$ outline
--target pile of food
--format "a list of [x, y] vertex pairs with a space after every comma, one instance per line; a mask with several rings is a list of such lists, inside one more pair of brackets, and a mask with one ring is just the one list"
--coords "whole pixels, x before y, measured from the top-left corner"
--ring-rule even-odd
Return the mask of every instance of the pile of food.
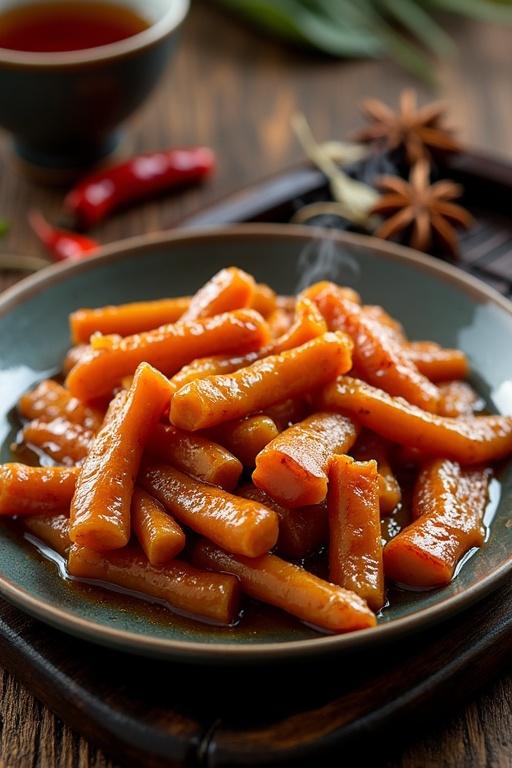
[[32, 450], [41, 464], [9, 463], [0, 467], [0, 515], [15, 517], [24, 530], [66, 559], [68, 576], [110, 584], [165, 602], [172, 611], [226, 627], [239, 621], [242, 594], [279, 608], [322, 631], [338, 633], [373, 627], [386, 601], [386, 582], [414, 588], [440, 587], [450, 582], [462, 557], [484, 542], [483, 515], [487, 505], [492, 464], [512, 453], [512, 417], [477, 414], [482, 402], [465, 380], [469, 366], [463, 353], [429, 341], [409, 342], [402, 327], [380, 307], [363, 305], [356, 291], [328, 282], [316, 283], [295, 297], [281, 297], [236, 267], [221, 270], [193, 296], [74, 311], [70, 318], [73, 345], [64, 362], [65, 381], [45, 380], [21, 397], [18, 409], [24, 424], [14, 448], [20, 458]]

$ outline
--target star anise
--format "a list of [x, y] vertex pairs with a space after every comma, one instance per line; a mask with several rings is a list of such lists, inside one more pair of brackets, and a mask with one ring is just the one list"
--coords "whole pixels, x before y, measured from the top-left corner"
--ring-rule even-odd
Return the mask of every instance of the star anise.
[[470, 227], [473, 221], [472, 216], [461, 206], [452, 202], [462, 194], [462, 187], [451, 180], [440, 180], [431, 185], [429, 163], [425, 160], [419, 160], [410, 172], [409, 182], [397, 176], [383, 176], [376, 180], [376, 186], [385, 192], [373, 207], [372, 213], [389, 218], [376, 230], [375, 235], [388, 240], [401, 233], [412, 247], [427, 252], [434, 241], [444, 251], [456, 256], [460, 253], [456, 225], [466, 228]]
[[371, 124], [354, 134], [354, 140], [364, 142], [377, 142], [389, 151], [402, 147], [405, 152], [406, 159], [410, 165], [422, 158], [440, 157], [445, 154], [460, 152], [462, 148], [452, 135], [452, 131], [441, 125], [445, 110], [445, 103], [438, 101], [418, 108], [416, 91], [408, 89], [401, 92], [399, 112], [395, 112], [382, 101], [375, 99], [368, 99], [362, 102], [361, 107], [363, 113], [369, 120]]

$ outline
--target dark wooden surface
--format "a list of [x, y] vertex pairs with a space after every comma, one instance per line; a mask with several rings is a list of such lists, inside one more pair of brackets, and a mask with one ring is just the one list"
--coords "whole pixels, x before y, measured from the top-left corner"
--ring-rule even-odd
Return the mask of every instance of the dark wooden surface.
[[[150, 149], [183, 143], [208, 143], [219, 151], [220, 165], [216, 179], [204, 189], [189, 191], [185, 196], [150, 203], [118, 216], [98, 228], [94, 234], [104, 242], [155, 229], [167, 228], [186, 214], [302, 157], [289, 131], [289, 117], [297, 108], [305, 111], [318, 138], [342, 136], [359, 123], [355, 104], [362, 95], [376, 95], [393, 101], [402, 87], [415, 83], [391, 64], [371, 62], [336, 62], [282, 50], [197, 2], [184, 31], [181, 49], [170, 66], [166, 80], [129, 127], [124, 151]], [[510, 84], [512, 37], [509, 29], [458, 22], [453, 29], [461, 47], [459, 59], [438, 66], [439, 85], [435, 93], [419, 89], [425, 98], [441, 94], [449, 101], [451, 121], [470, 145], [512, 157], [512, 100]], [[442, 725], [417, 724], [413, 741], [405, 740], [379, 761], [386, 768], [488, 766], [508, 768], [512, 761], [512, 676], [505, 675], [467, 705], [444, 715]], [[111, 768], [112, 764], [104, 754], [61, 723], [5, 671], [0, 671], [0, 767], [7, 768], [38, 766]], [[26, 228], [25, 211], [36, 205], [56, 221], [62, 194], [32, 185], [18, 174], [8, 150], [7, 140], [0, 145], [0, 215], [11, 222], [10, 234], [0, 242], [1, 251], [39, 254], [39, 247]], [[16, 278], [0, 276], [1, 288]]]

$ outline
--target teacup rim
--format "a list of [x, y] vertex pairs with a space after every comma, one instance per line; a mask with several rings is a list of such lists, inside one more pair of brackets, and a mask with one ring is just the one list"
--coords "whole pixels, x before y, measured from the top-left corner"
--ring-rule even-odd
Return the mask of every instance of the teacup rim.
[[190, 0], [172, 0], [165, 14], [146, 29], [131, 36], [115, 42], [96, 47], [72, 51], [54, 52], [41, 52], [17, 51], [0, 47], [0, 67], [5, 65], [20, 68], [56, 69], [71, 66], [93, 64], [99, 63], [132, 54], [156, 44], [173, 32], [181, 25], [188, 13], [190, 6]]

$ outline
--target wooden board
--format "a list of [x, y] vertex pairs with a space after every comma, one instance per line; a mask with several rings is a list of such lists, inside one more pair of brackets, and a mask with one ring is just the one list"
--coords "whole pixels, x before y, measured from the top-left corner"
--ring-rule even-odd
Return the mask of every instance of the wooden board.
[[[450, 711], [494, 677], [509, 659], [512, 636], [512, 586], [506, 585], [472, 609], [418, 636], [378, 652], [373, 659], [353, 657], [294, 667], [237, 670], [196, 668], [132, 658], [70, 638], [26, 616], [4, 603], [0, 604], [0, 651], [2, 665], [14, 673], [31, 691], [71, 726], [101, 746], [123, 766], [210, 768], [274, 765], [328, 765], [333, 755], [347, 755], [357, 746], [358, 756], [384, 758], [384, 743], [393, 743], [393, 734], [413, 736], [418, 723]], [[478, 213], [478, 226], [464, 237], [462, 265], [492, 283], [506, 294], [512, 288], [512, 225], [507, 218], [512, 178], [510, 168], [467, 154], [451, 172], [465, 182], [468, 206]], [[300, 204], [326, 195], [326, 185], [321, 173], [302, 165], [248, 189], [186, 220], [191, 227], [242, 221], [287, 221]]]

